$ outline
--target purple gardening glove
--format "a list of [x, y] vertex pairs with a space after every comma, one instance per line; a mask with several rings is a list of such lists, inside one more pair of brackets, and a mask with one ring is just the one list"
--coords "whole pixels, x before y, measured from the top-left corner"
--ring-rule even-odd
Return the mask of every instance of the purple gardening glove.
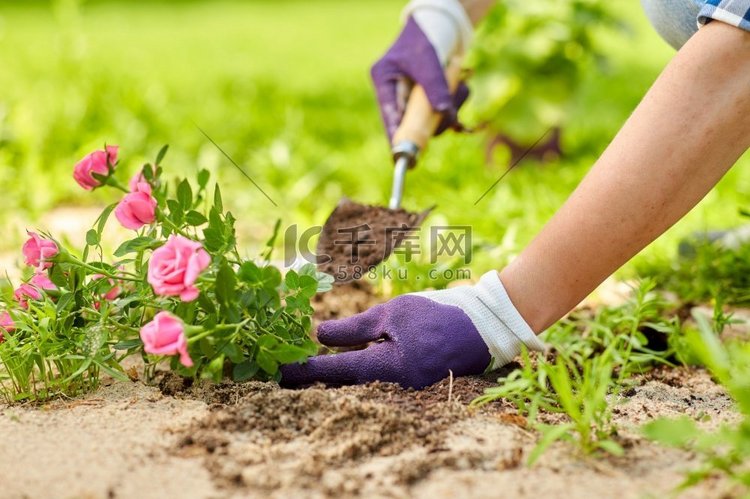
[[384, 56], [373, 65], [371, 72], [385, 128], [390, 142], [402, 119], [411, 88], [416, 83], [423, 87], [434, 110], [443, 114], [443, 119], [435, 134], [439, 134], [450, 127], [458, 128], [457, 111], [469, 96], [469, 90], [462, 82], [452, 96], [443, 70], [447, 60], [467, 43], [471, 35], [471, 26], [461, 7], [450, 15], [446, 11], [433, 9], [428, 2], [412, 2], [415, 6], [406, 12], [410, 14], [400, 35]]
[[401, 296], [349, 318], [324, 322], [318, 328], [318, 340], [326, 346], [357, 346], [372, 343], [366, 349], [310, 358], [307, 363], [282, 366], [282, 386], [295, 387], [320, 382], [332, 385], [358, 384], [378, 380], [398, 383], [403, 387], [421, 389], [447, 377], [452, 370], [454, 376], [480, 374], [489, 366], [494, 356], [496, 367], [509, 362], [520, 353], [522, 343], [532, 350], [543, 350], [543, 345], [514, 308], [496, 272], [492, 271], [484, 275], [476, 285], [453, 288], [448, 290], [409, 294]]

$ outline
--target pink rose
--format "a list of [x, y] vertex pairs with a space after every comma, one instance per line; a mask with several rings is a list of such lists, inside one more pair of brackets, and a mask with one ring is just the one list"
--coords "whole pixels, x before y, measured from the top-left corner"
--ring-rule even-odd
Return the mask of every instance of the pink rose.
[[140, 331], [140, 337], [144, 344], [144, 351], [151, 354], [158, 355], [172, 355], [179, 354], [181, 363], [186, 367], [191, 367], [193, 362], [187, 351], [187, 341], [184, 330], [184, 326], [181, 320], [166, 311], [162, 311], [156, 315], [152, 321], [144, 325]]
[[43, 273], [37, 273], [30, 279], [28, 283], [24, 283], [14, 291], [14, 298], [18, 301], [20, 306], [25, 309], [28, 308], [28, 299], [37, 300], [42, 300], [42, 290], [56, 290], [57, 286]]
[[148, 274], [148, 281], [152, 286], [155, 293], [162, 296], [180, 296], [181, 300], [185, 302], [195, 300], [199, 294], [199, 290], [194, 284], [200, 273], [210, 265], [211, 259], [200, 243], [178, 235], [171, 235], [166, 244], [154, 251], [149, 263]]
[[29, 283], [39, 289], [44, 290], [57, 290], [57, 286], [43, 273], [37, 273], [30, 279]]
[[118, 146], [106, 146], [106, 150], [98, 150], [91, 153], [86, 156], [75, 165], [73, 177], [85, 190], [91, 190], [101, 185], [101, 182], [93, 177], [93, 173], [105, 176], [109, 173], [109, 166], [114, 164], [117, 160]]
[[36, 300], [40, 300], [42, 296], [41, 292], [37, 288], [30, 284], [24, 283], [18, 288], [14, 292], [14, 297], [18, 302], [20, 307], [24, 309], [28, 309], [28, 299]]
[[24, 244], [22, 248], [25, 263], [38, 269], [45, 269], [53, 265], [48, 260], [56, 256], [59, 252], [59, 248], [55, 242], [47, 239], [41, 238], [36, 232], [27, 231], [29, 238]]
[[[105, 300], [111, 301], [115, 300], [120, 294], [122, 290], [120, 286], [112, 279], [108, 277], [108, 283], [112, 286], [107, 292], [102, 295]], [[97, 280], [106, 278], [106, 276], [100, 274], [96, 274], [92, 276], [92, 280]]]
[[4, 341], [4, 333], [12, 333], [15, 329], [15, 324], [9, 313], [7, 311], [3, 311], [0, 315], [0, 342]]
[[[143, 168], [137, 174], [133, 176], [129, 182], [129, 188], [131, 192], [135, 192], [139, 190], [138, 185], [143, 183], [148, 184], [148, 181], [143, 173]], [[148, 166], [144, 166], [144, 168], [151, 168], [152, 173], [154, 173], [153, 167]]]
[[156, 218], [156, 210], [157, 202], [151, 195], [151, 186], [147, 183], [137, 183], [135, 192], [127, 193], [115, 209], [115, 216], [126, 229], [138, 230], [143, 226], [154, 222]]

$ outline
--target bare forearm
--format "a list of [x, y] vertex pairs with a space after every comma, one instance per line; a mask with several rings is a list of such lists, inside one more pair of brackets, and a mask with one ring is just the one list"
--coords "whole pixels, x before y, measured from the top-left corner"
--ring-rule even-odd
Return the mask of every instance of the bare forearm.
[[703, 198], [750, 145], [750, 34], [717, 21], [701, 30], [686, 44], [664, 71], [603, 155], [564, 205], [519, 257], [501, 272], [501, 279], [518, 310], [536, 332], [540, 332], [564, 315], [608, 276], [677, 221]]
[[476, 26], [484, 17], [487, 13], [495, 4], [497, 0], [460, 0], [460, 2], [463, 6], [471, 20], [472, 24]]

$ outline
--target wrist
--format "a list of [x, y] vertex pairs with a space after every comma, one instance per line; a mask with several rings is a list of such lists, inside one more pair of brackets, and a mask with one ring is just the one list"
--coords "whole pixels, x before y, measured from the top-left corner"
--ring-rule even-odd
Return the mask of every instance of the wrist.
[[472, 25], [476, 26], [487, 14], [492, 7], [496, 4], [496, 0], [460, 0], [460, 2], [469, 17], [471, 21]]
[[404, 9], [402, 15], [404, 21], [411, 16], [434, 47], [440, 61], [444, 65], [454, 56], [463, 54], [469, 48], [473, 35], [473, 28], [471, 18], [459, 0], [412, 0]]
[[537, 336], [515, 307], [501, 281], [497, 272], [493, 270], [484, 274], [474, 288], [477, 294], [477, 300], [481, 305], [474, 313], [486, 324], [485, 331], [481, 333], [498, 365], [502, 365], [511, 361], [520, 353], [522, 345], [533, 351], [544, 351], [546, 348], [544, 344]]

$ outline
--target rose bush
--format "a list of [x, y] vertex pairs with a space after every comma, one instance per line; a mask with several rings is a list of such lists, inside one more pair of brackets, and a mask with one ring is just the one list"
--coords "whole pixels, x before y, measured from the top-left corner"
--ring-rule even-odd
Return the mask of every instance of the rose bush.
[[[162, 148], [154, 162], [143, 166], [124, 187], [117, 179], [118, 146], [109, 146], [88, 155], [74, 167], [73, 177], [86, 191], [106, 186], [122, 192], [121, 200], [106, 207], [87, 235], [80, 254], [64, 247], [50, 235], [31, 231], [22, 251], [29, 278], [18, 285], [12, 295], [3, 298], [0, 310], [0, 393], [8, 400], [40, 399], [60, 394], [72, 395], [96, 387], [101, 373], [127, 381], [122, 361], [135, 353], [143, 357], [145, 379], [151, 379], [161, 361], [169, 360], [169, 367], [184, 376], [221, 380], [278, 379], [280, 364], [296, 362], [316, 353], [316, 347], [309, 336], [312, 310], [308, 301], [315, 293], [329, 289], [333, 278], [319, 272], [311, 265], [284, 275], [269, 262], [279, 223], [259, 259], [242, 258], [236, 244], [234, 215], [224, 209], [218, 184], [209, 196], [209, 172], [200, 170], [193, 184], [185, 178], [177, 182], [165, 182], [161, 165], [167, 148]], [[122, 226], [137, 232], [110, 255], [106, 255], [101, 235], [113, 213]]]

